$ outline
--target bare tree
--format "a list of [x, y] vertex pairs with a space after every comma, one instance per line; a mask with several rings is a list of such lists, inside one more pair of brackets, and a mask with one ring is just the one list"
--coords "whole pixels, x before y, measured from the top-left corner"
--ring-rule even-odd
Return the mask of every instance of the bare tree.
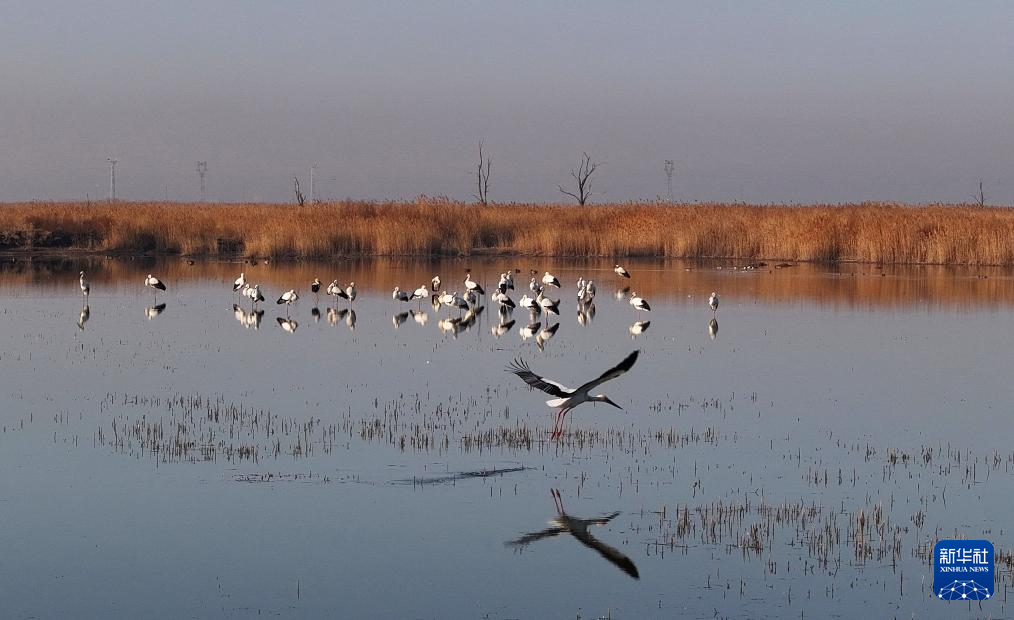
[[477, 189], [478, 193], [473, 195], [484, 207], [488, 202], [489, 180], [491, 165], [491, 158], [486, 157], [484, 161], [483, 150], [484, 140], [480, 139], [479, 144], [479, 155], [477, 169]]
[[301, 192], [299, 183], [298, 178], [294, 176], [294, 188], [296, 200], [299, 206], [304, 206], [305, 202], [305, 195]]
[[985, 203], [983, 187], [983, 182], [981, 177], [978, 182], [979, 188], [978, 196], [977, 197], [973, 195], [973, 197], [979, 207], [984, 207]]
[[590, 182], [590, 178], [600, 163], [593, 163], [587, 153], [583, 153], [582, 161], [577, 170], [572, 170], [571, 175], [577, 183], [577, 193], [565, 189], [563, 185], [558, 186], [559, 190], [564, 194], [572, 197], [577, 200], [579, 205], [585, 205], [592, 194]]

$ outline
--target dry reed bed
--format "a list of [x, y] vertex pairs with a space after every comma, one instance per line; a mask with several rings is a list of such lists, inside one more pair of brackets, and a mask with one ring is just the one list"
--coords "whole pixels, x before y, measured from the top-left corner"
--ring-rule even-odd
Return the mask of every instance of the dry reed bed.
[[501, 204], [484, 207], [451, 201], [422, 198], [412, 202], [330, 202], [301, 207], [286, 204], [80, 203], [23, 203], [0, 205], [0, 250], [70, 249], [105, 252], [291, 257], [463, 255], [493, 253], [538, 256], [645, 256], [679, 258], [735, 258], [748, 260], [849, 261], [880, 263], [1014, 265], [1014, 209], [950, 205], [913, 206], [884, 203], [794, 206], [782, 205], [629, 203], [583, 207], [547, 204]]

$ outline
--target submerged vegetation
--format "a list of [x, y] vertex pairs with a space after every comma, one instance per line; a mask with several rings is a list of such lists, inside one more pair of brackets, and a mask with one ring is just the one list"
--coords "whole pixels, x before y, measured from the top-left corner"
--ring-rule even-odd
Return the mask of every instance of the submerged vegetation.
[[733, 258], [747, 260], [846, 261], [881, 263], [996, 265], [1014, 265], [1014, 209], [959, 205], [914, 206], [886, 203], [819, 205], [675, 204], [643, 202], [581, 207], [551, 204], [493, 204], [486, 206], [425, 197], [406, 202], [337, 201], [310, 205], [125, 202], [104, 203], [54, 202], [15, 203], [0, 206], [0, 251], [74, 251], [263, 257], [414, 256], [497, 254], [568, 257], [585, 256], [644, 256], [674, 258]]

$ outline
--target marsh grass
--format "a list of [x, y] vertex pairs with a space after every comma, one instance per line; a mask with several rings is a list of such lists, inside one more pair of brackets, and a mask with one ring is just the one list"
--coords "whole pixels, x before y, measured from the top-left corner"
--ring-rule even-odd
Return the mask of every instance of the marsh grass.
[[337, 256], [462, 256], [482, 254], [570, 257], [647, 257], [931, 264], [1014, 265], [1014, 209], [955, 205], [914, 206], [885, 203], [792, 206], [784, 205], [630, 203], [581, 207], [551, 204], [497, 204], [484, 207], [442, 199], [421, 198], [407, 202], [339, 201], [300, 207], [284, 204], [91, 203], [15, 203], [0, 206], [0, 250], [76, 250], [113, 253], [151, 253], [216, 256], [327, 258]]

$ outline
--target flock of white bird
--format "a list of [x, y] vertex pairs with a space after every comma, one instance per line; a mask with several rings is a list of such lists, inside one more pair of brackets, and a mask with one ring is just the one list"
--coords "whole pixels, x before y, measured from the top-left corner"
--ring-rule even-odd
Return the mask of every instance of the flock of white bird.
[[[543, 327], [538, 318], [544, 311], [547, 316], [560, 314], [560, 300], [551, 298], [546, 294], [551, 287], [561, 290], [561, 281], [547, 270], [539, 279], [537, 271], [532, 269], [528, 289], [515, 304], [510, 292], [515, 290], [514, 273], [521, 270], [508, 270], [500, 275], [496, 289], [489, 294], [489, 299], [498, 305], [499, 321], [492, 329], [493, 336], [499, 337], [511, 329], [516, 322], [511, 317], [513, 310], [519, 306], [530, 312], [530, 322], [518, 329], [523, 341], [534, 337], [539, 350], [557, 332], [559, 322]], [[592, 395], [590, 391], [602, 383], [626, 373], [636, 362], [639, 352], [635, 350], [621, 362], [595, 379], [573, 389], [534, 373], [522, 359], [512, 362], [507, 369], [535, 388], [555, 397], [545, 403], [557, 411], [552, 437], [560, 438], [567, 412], [585, 402], [603, 402], [619, 408], [617, 404], [602, 394]], [[463, 296], [457, 290], [449, 294], [436, 275], [428, 285], [423, 284], [410, 293], [395, 286], [391, 298], [397, 302], [412, 303], [428, 299], [435, 310], [444, 307], [458, 311], [458, 315], [440, 319], [440, 330], [456, 335], [473, 324], [484, 309], [480, 299], [487, 293], [473, 278], [470, 270], [466, 270]], [[251, 307], [249, 312], [237, 305], [233, 306], [236, 317], [244, 326], [258, 328], [264, 312], [256, 307], [265, 300], [260, 284], [247, 282], [244, 272], [233, 282], [233, 292], [248, 300]], [[325, 294], [334, 298], [335, 307], [327, 309], [329, 322], [333, 324], [343, 317], [350, 328], [354, 329], [356, 317], [353, 305], [358, 294], [354, 281], [343, 287], [336, 278], [325, 289]], [[581, 277], [576, 282], [577, 292], [578, 320], [583, 325], [594, 312], [595, 282]], [[289, 308], [301, 298], [294, 288], [279, 295], [276, 304], [286, 306], [286, 318], [276, 318], [282, 330], [292, 333], [298, 328], [298, 323], [289, 317]], [[157, 303], [158, 292], [167, 290], [166, 283], [148, 273], [143, 285], [153, 290], [156, 305], [145, 310], [149, 319], [162, 312], [166, 305]], [[85, 272], [80, 271], [79, 285], [85, 301], [78, 324], [83, 329], [89, 315], [88, 298], [91, 288]], [[638, 313], [652, 311], [649, 301], [631, 291], [628, 304]], [[632, 336], [645, 332], [651, 322], [638, 320], [629, 328]], [[712, 312], [717, 313], [720, 297], [713, 291], [707, 301]], [[631, 274], [617, 263], [613, 271], [620, 279], [631, 279]], [[410, 312], [417, 322], [425, 325], [429, 316], [420, 310]], [[318, 300], [322, 282], [316, 277], [309, 287]], [[708, 329], [712, 339], [717, 332], [717, 319], [713, 316]], [[395, 327], [408, 318], [409, 312], [394, 315]], [[345, 299], [349, 307], [341, 310], [337, 308], [339, 299]], [[319, 319], [319, 309], [315, 306], [312, 310], [315, 319]], [[618, 290], [618, 299], [622, 299], [627, 289]]]
[[[560, 323], [542, 325], [539, 317], [544, 311], [547, 317], [560, 314], [560, 299], [553, 299], [547, 294], [550, 288], [562, 289], [560, 280], [547, 270], [540, 276], [532, 269], [527, 289], [516, 303], [510, 295], [515, 289], [514, 275], [521, 270], [509, 270], [500, 274], [496, 289], [490, 293], [489, 300], [497, 304], [500, 321], [491, 328], [492, 335], [500, 337], [516, 325], [511, 316], [514, 309], [520, 307], [529, 311], [531, 320], [517, 330], [524, 341], [534, 337], [539, 348], [557, 332]], [[456, 290], [450, 293], [443, 287], [440, 276], [435, 276], [428, 285], [422, 284], [411, 293], [396, 286], [392, 293], [392, 300], [405, 303], [419, 302], [420, 310], [395, 315], [393, 320], [396, 328], [411, 315], [417, 323], [426, 324], [429, 315], [421, 311], [422, 300], [429, 299], [434, 309], [446, 308], [458, 310], [459, 315], [441, 319], [438, 324], [440, 330], [456, 335], [472, 326], [483, 309], [481, 300], [487, 291], [472, 278], [471, 270], [466, 270], [463, 295]], [[343, 286], [336, 278], [324, 290], [324, 294], [334, 299], [336, 308], [327, 310], [328, 321], [334, 324], [343, 319], [353, 329], [356, 319], [352, 308], [357, 296], [355, 281]], [[258, 327], [263, 313], [257, 305], [265, 300], [260, 284], [248, 282], [244, 271], [233, 282], [233, 292], [250, 302], [250, 312], [234, 304], [237, 317], [246, 327]], [[578, 322], [583, 325], [594, 317], [595, 281], [581, 278], [576, 281]], [[286, 306], [286, 317], [276, 319], [285, 331], [294, 332], [299, 324], [290, 318], [289, 308], [301, 298], [294, 288], [279, 295], [276, 304]], [[149, 319], [161, 313], [166, 304], [158, 304], [158, 292], [167, 290], [166, 283], [149, 273], [142, 283], [153, 291], [156, 305], [145, 310]], [[649, 302], [635, 292], [630, 292], [628, 302], [637, 314], [652, 311]], [[81, 270], [79, 284], [86, 303], [79, 326], [87, 319], [87, 299], [91, 289], [85, 273]], [[650, 321], [637, 320], [629, 329], [632, 336], [644, 333], [650, 325]], [[617, 263], [612, 271], [621, 279], [631, 279], [629, 271]], [[309, 287], [318, 301], [323, 284], [316, 277]], [[719, 301], [717, 293], [712, 292], [708, 302], [713, 312], [717, 312]], [[708, 330], [713, 338], [717, 332], [717, 321], [713, 318]], [[336, 309], [340, 299], [348, 302], [349, 307], [342, 310]], [[626, 297], [627, 287], [617, 291], [618, 300]], [[319, 320], [320, 310], [314, 307], [314, 318]]]

